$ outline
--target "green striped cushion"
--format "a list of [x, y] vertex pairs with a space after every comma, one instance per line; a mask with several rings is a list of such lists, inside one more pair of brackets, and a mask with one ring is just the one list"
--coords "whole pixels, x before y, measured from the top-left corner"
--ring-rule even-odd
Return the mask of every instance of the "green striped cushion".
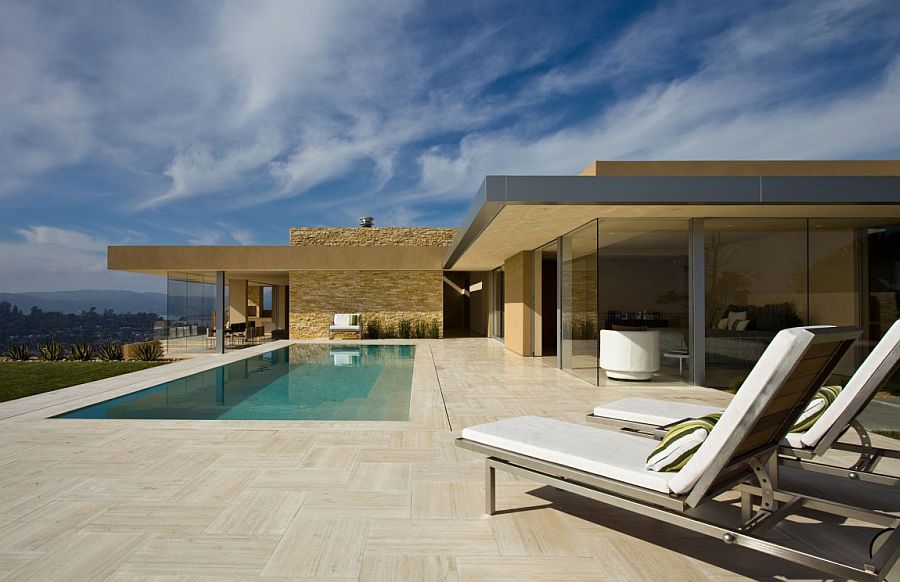
[[675, 472], [681, 470], [699, 448], [721, 416], [721, 413], [713, 413], [696, 419], [689, 419], [673, 425], [647, 458], [646, 468], [651, 471], [664, 472]]
[[805, 432], [814, 425], [816, 421], [820, 418], [842, 390], [842, 386], [825, 386], [817, 390], [813, 398], [809, 403], [792, 428], [790, 432]]

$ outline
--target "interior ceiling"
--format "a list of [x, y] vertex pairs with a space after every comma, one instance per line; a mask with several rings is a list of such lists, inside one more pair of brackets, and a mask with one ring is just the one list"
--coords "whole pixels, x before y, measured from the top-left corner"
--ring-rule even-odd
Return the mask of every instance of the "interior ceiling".
[[709, 223], [710, 227], [740, 230], [779, 230], [789, 223], [775, 219], [794, 218], [810, 218], [813, 228], [850, 228], [900, 223], [900, 205], [684, 205], [680, 206], [636, 205], [607, 206], [601, 205], [506, 205], [462, 255], [451, 269], [457, 271], [486, 271], [499, 267], [508, 258], [519, 252], [538, 248], [596, 218], [603, 220], [601, 228], [601, 246], [606, 242], [613, 244], [653, 231], [674, 234], [687, 232], [687, 219], [700, 217], [718, 219]]

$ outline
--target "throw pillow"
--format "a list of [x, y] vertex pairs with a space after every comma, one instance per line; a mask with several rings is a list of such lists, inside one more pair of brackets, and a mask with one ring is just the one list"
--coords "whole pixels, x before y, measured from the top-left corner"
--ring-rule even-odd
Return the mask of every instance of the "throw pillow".
[[747, 320], [748, 316], [747, 311], [730, 311], [727, 316], [728, 323], [727, 324], [727, 329], [731, 330], [735, 330], [735, 324], [739, 321]]
[[792, 427], [791, 432], [797, 433], [806, 431], [813, 426], [824, 413], [826, 409], [830, 406], [842, 390], [842, 386], [824, 386], [816, 391], [815, 395]]
[[349, 323], [350, 326], [358, 326], [359, 324], [359, 314], [350, 314]]
[[713, 413], [696, 419], [688, 419], [672, 426], [657, 446], [651, 452], [647, 459], [646, 469], [659, 472], [676, 472], [683, 468], [701, 446], [720, 417], [722, 413]]
[[716, 327], [717, 330], [727, 330], [728, 326], [728, 318], [722, 318], [717, 322]]
[[747, 319], [744, 320], [742, 320], [735, 322], [735, 327], [733, 328], [737, 331], [744, 331], [748, 328], [750, 321]]

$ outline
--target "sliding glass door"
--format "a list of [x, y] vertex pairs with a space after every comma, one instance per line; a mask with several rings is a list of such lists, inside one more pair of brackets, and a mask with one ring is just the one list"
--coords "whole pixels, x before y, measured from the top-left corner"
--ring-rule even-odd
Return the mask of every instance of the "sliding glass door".
[[594, 220], [560, 238], [560, 262], [559, 303], [561, 311], [561, 339], [559, 349], [561, 369], [594, 384], [598, 384], [598, 265], [597, 261], [598, 221]]

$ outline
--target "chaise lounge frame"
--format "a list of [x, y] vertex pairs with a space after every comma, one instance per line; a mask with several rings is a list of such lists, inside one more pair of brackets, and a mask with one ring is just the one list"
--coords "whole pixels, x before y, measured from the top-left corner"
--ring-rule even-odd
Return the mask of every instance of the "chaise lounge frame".
[[[900, 459], [900, 450], [875, 446], [868, 431], [855, 417], [867, 407], [878, 391], [900, 367], [900, 319], [892, 326], [882, 339], [885, 344], [877, 346], [851, 378], [852, 383], [859, 373], [866, 373], [866, 377], [861, 379], [863, 383], [856, 395], [862, 397], [848, 402], [847, 410], [843, 411], [813, 447], [795, 447], [783, 443], [778, 447], [779, 462], [782, 466], [802, 469], [823, 474], [894, 487], [900, 486], [900, 477], [877, 472], [877, 466], [883, 459]], [[604, 423], [614, 422], [624, 430], [658, 439], [664, 438], [669, 425], [659, 426], [590, 413], [586, 416], [589, 421]], [[834, 450], [854, 453], [858, 456], [850, 467], [841, 467], [814, 460], [826, 454], [830, 450]], [[841, 442], [838, 440], [851, 431], [855, 432], [860, 444]], [[873, 357], [878, 359], [870, 369], [865, 366]]]
[[[726, 543], [743, 546], [840, 576], [863, 580], [882, 580], [900, 556], [900, 518], [889, 514], [778, 490], [776, 458], [779, 443], [809, 400], [859, 334], [858, 330], [843, 328], [807, 329], [815, 338], [805, 346], [792, 346], [789, 359], [794, 362], [788, 371], [781, 369], [767, 381], [765, 398], [752, 404], [707, 468], [686, 494], [663, 493], [622, 481], [461, 437], [456, 440], [457, 446], [485, 455], [486, 513], [490, 515], [496, 512], [496, 471], [500, 470], [722, 540]], [[859, 564], [847, 563], [786, 546], [758, 535], [803, 508], [813, 509], [848, 518], [858, 519], [877, 526], [895, 529], [882, 542], [872, 557]], [[721, 524], [698, 516], [694, 509], [729, 490], [741, 492], [741, 523], [736, 526]]]

